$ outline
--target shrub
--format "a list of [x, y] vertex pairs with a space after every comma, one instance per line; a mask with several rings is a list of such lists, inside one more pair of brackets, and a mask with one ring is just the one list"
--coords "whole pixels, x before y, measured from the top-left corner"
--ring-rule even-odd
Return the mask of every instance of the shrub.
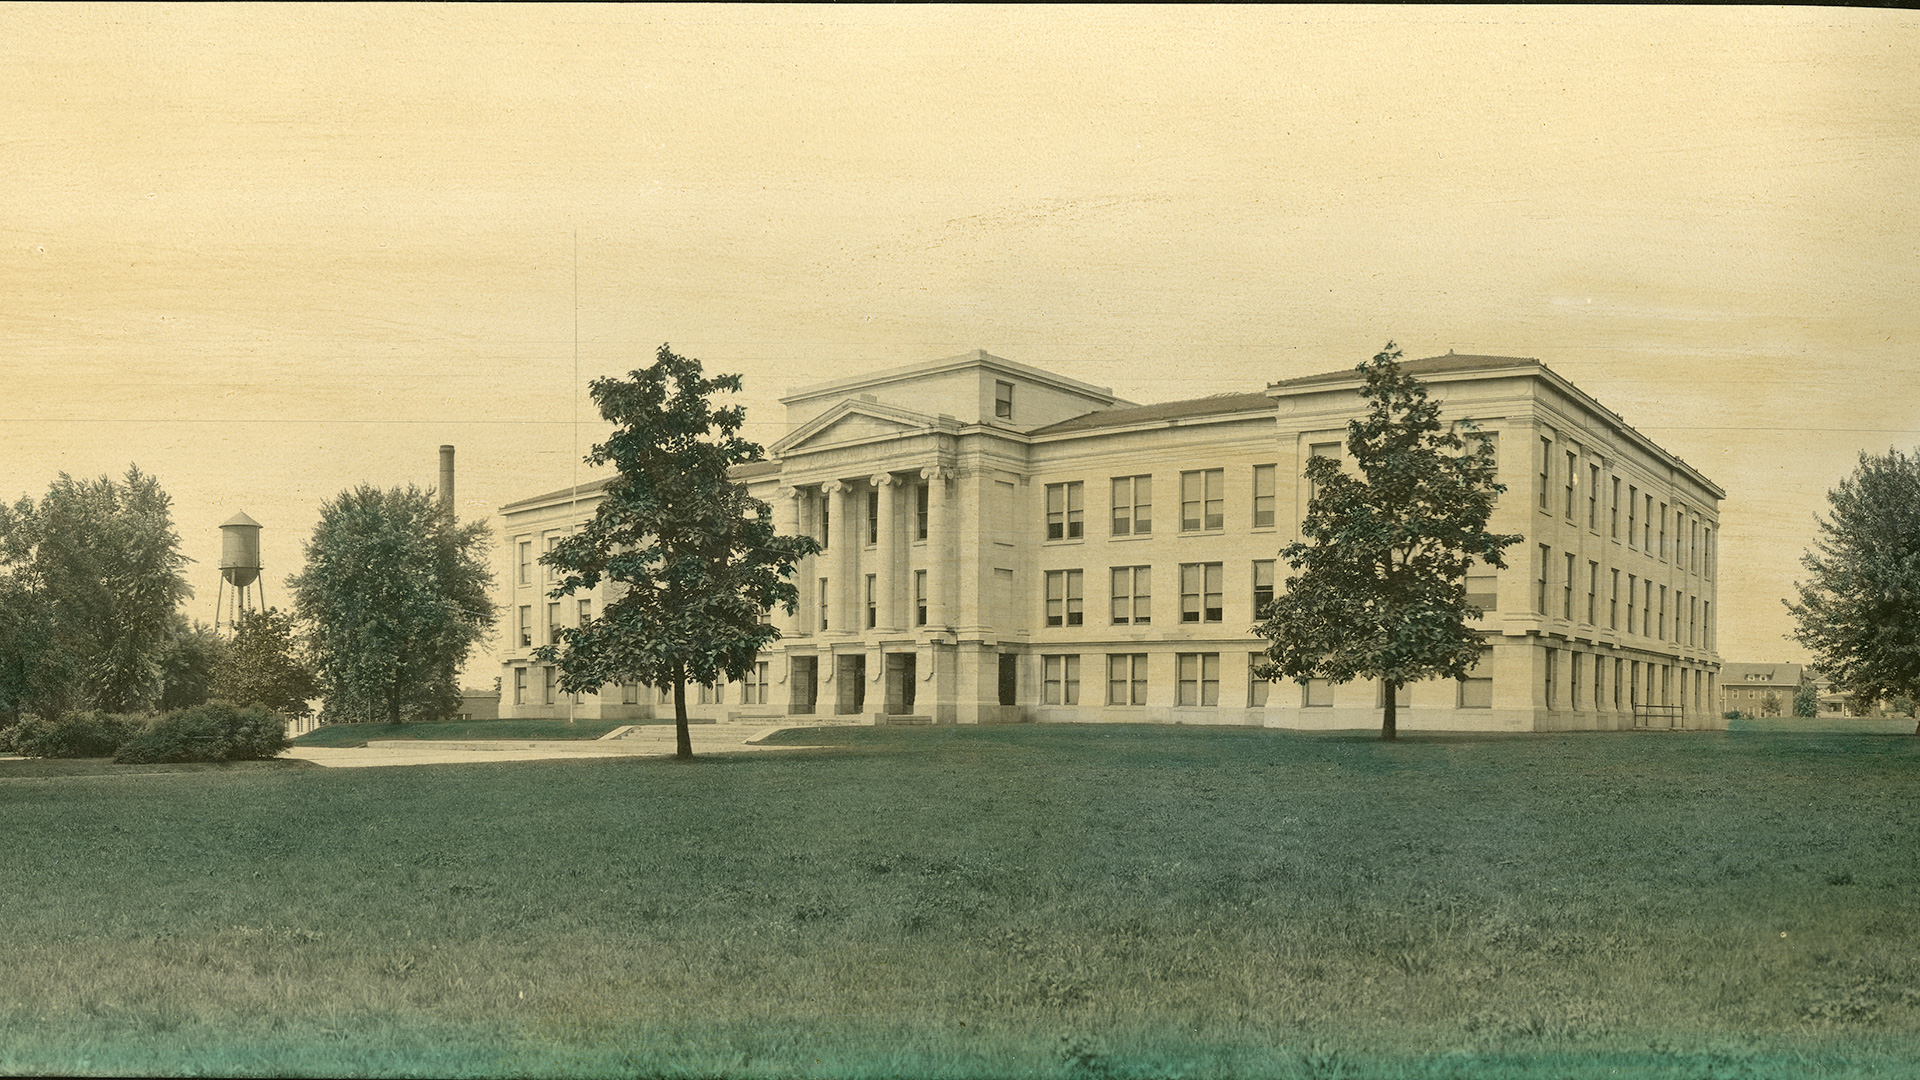
[[1723, 713], [1723, 719], [1730, 720], [1736, 720], [1743, 719], [1743, 713], [1739, 710], [1729, 710]]
[[158, 717], [122, 744], [114, 760], [125, 763], [202, 762], [265, 759], [279, 755], [288, 745], [284, 724], [276, 715], [257, 707], [241, 708], [223, 703], [211, 703]]
[[88, 711], [57, 718], [25, 717], [6, 732], [8, 746], [13, 752], [27, 757], [50, 758], [108, 757], [114, 755], [123, 742], [140, 730], [142, 723], [139, 717]]

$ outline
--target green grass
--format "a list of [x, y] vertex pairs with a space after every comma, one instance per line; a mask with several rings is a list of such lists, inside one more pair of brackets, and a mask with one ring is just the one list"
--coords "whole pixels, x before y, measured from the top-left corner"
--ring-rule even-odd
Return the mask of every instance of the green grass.
[[[452, 740], [464, 741], [498, 739], [525, 740], [553, 740], [596, 739], [620, 727], [644, 722], [632, 721], [519, 719], [486, 720], [389, 724], [326, 724], [291, 740], [294, 745], [326, 747], [362, 747], [371, 739]], [[646, 722], [672, 723], [670, 719]]]
[[644, 759], [346, 770], [275, 768], [21, 777], [0, 766], [0, 1070], [220, 1074], [1198, 1077], [1848, 1077], [1920, 1075], [1920, 739], [1789, 731], [1373, 738], [1235, 729], [1062, 727], [795, 730], [777, 738], [830, 749], [676, 762]]

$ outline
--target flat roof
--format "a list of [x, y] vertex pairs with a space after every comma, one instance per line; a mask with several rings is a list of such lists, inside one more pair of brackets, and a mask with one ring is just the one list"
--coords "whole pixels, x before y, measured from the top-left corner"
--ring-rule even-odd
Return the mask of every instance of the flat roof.
[[1119, 407], [1097, 410], [1027, 432], [1029, 437], [1108, 428], [1210, 415], [1222, 415], [1260, 411], [1272, 412], [1274, 407], [1272, 398], [1263, 392], [1247, 393], [1225, 393], [1199, 398], [1178, 400], [1147, 405]]

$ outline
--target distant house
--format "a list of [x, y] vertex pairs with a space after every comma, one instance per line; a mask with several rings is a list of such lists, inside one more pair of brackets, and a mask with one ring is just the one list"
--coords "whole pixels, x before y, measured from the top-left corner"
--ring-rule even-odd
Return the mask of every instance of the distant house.
[[[1801, 664], [1785, 663], [1726, 663], [1722, 666], [1719, 685], [1721, 692], [1720, 709], [1723, 713], [1736, 710], [1747, 716], [1792, 715], [1793, 696], [1801, 683], [1809, 678], [1809, 672]], [[1774, 709], [1767, 708], [1766, 699], [1771, 693], [1776, 700]]]
[[500, 689], [497, 687], [484, 690], [469, 688], [463, 688], [461, 692], [461, 704], [457, 719], [462, 720], [493, 720], [499, 718]]

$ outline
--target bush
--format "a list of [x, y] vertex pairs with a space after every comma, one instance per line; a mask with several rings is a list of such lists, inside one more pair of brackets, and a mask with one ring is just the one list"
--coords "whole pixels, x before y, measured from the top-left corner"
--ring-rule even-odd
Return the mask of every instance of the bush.
[[267, 759], [276, 756], [289, 746], [283, 722], [272, 713], [258, 707], [242, 708], [222, 703], [212, 703], [159, 716], [121, 745], [114, 760], [124, 763], [203, 762]]
[[139, 717], [88, 711], [54, 719], [27, 716], [5, 732], [7, 747], [13, 752], [27, 757], [46, 758], [112, 757], [121, 745], [141, 729], [142, 721]]
[[1723, 719], [1730, 720], [1738, 720], [1744, 718], [1742, 712], [1736, 709], [1727, 711], [1723, 713]]

